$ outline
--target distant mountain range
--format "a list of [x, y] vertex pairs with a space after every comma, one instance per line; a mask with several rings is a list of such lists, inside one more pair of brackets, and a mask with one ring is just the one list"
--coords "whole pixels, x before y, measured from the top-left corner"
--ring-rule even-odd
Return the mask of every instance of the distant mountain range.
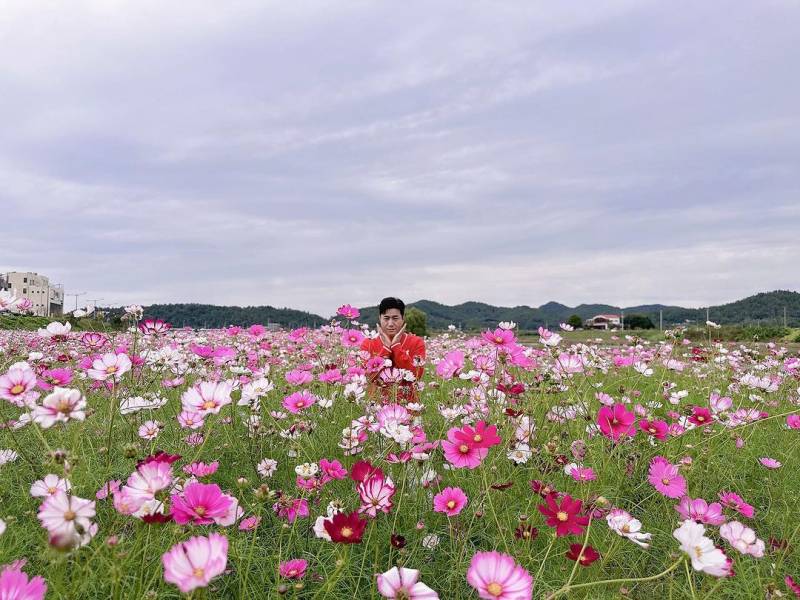
[[[407, 304], [426, 312], [429, 329], [444, 329], [452, 323], [464, 329], [477, 330], [493, 327], [500, 321], [515, 321], [521, 330], [533, 330], [543, 325], [554, 327], [574, 314], [586, 319], [598, 314], [611, 313], [640, 314], [649, 316], [657, 327], [661, 310], [665, 327], [686, 322], [704, 324], [706, 320], [706, 308], [696, 309], [657, 304], [620, 307], [604, 304], [583, 304], [573, 307], [552, 301], [535, 308], [529, 306], [501, 307], [473, 301], [451, 306], [428, 300], [421, 300]], [[177, 327], [221, 327], [233, 324], [247, 326], [256, 323], [275, 323], [286, 327], [317, 326], [328, 322], [330, 318], [298, 310], [268, 306], [252, 306], [246, 307], [197, 304], [157, 304], [146, 307], [144, 315], [166, 320]], [[800, 292], [778, 290], [754, 295], [731, 303], [709, 307], [709, 316], [712, 321], [722, 324], [759, 323], [782, 324], [785, 312], [788, 326], [800, 326]], [[361, 308], [360, 322], [374, 324], [377, 320], [377, 306]], [[119, 313], [119, 309], [111, 309], [112, 313]]]

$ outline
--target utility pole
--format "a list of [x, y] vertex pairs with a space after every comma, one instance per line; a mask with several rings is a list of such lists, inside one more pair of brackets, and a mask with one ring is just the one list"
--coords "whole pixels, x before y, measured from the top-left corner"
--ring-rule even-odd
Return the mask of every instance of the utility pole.
[[77, 300], [79, 296], [82, 296], [87, 294], [87, 292], [81, 292], [83, 293], [63, 294], [66, 296], [74, 296], [75, 298], [75, 310], [79, 309], [78, 308], [78, 300]]

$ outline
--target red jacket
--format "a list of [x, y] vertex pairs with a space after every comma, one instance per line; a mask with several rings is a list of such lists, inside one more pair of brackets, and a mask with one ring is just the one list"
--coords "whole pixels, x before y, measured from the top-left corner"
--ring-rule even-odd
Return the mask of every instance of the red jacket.
[[[425, 346], [423, 339], [413, 334], [403, 332], [400, 339], [388, 347], [384, 344], [380, 336], [372, 339], [368, 338], [362, 342], [361, 349], [369, 352], [372, 357], [377, 356], [390, 359], [393, 367], [404, 369], [413, 373], [417, 381], [421, 379], [424, 372]], [[416, 390], [413, 382], [404, 382], [399, 383], [398, 398], [408, 401], [416, 401]], [[391, 400], [390, 388], [379, 380], [380, 371], [371, 377], [371, 383], [382, 388], [382, 398]]]

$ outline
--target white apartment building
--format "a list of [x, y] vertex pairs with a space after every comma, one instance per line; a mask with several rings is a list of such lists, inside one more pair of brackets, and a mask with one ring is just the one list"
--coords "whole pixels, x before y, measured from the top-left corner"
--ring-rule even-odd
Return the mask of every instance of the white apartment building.
[[0, 277], [0, 288], [4, 288], [12, 292], [15, 296], [29, 299], [32, 304], [31, 308], [32, 314], [39, 316], [59, 316], [63, 314], [64, 302], [64, 290], [62, 285], [50, 283], [48, 278], [33, 272], [8, 272], [4, 277]]

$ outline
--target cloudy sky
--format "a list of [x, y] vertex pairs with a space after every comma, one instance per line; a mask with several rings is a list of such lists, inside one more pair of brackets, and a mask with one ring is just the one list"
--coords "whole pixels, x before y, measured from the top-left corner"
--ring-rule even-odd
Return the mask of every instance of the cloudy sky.
[[454, 303], [474, 299], [502, 305], [596, 302], [629, 305], [653, 301], [698, 306], [735, 300], [759, 291], [798, 288], [800, 280], [800, 1], [743, 2], [551, 1], [217, 2], [4, 0], [0, 22], [0, 270], [33, 270], [105, 304], [193, 301], [221, 304], [290, 306], [329, 315], [342, 303], [373, 304], [385, 295]]

